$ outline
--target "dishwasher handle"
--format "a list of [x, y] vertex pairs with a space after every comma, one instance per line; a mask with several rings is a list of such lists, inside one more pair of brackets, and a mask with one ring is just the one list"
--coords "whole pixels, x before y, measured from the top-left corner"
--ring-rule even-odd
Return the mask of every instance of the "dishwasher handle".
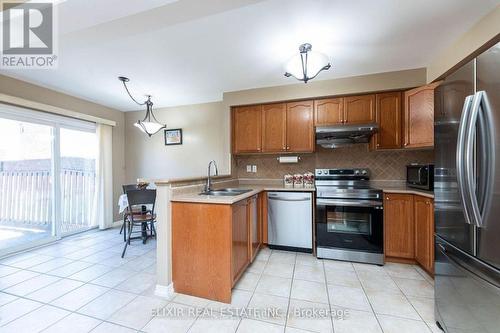
[[310, 197], [298, 198], [287, 198], [275, 196], [268, 196], [269, 201], [270, 200], [283, 201], [294, 202], [307, 201], [311, 201], [311, 199]]

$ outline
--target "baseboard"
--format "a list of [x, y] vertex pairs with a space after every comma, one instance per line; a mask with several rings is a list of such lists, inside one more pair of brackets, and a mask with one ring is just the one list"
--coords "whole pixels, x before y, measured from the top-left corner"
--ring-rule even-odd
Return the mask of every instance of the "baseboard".
[[417, 263], [415, 259], [401, 258], [395, 257], [390, 257], [386, 256], [385, 259], [386, 262], [398, 263], [407, 264], [413, 264], [413, 265], [417, 264]]
[[167, 286], [157, 284], [155, 290], [155, 295], [169, 299], [173, 297], [174, 294], [174, 290], [173, 283], [172, 283]]

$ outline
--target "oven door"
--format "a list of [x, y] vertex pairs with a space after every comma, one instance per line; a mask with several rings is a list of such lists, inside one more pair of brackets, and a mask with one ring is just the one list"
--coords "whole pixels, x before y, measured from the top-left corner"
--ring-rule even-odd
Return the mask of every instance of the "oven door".
[[363, 200], [325, 199], [318, 198], [316, 202], [316, 238], [318, 247], [325, 247], [357, 250], [378, 253], [383, 253], [383, 205], [381, 201]]

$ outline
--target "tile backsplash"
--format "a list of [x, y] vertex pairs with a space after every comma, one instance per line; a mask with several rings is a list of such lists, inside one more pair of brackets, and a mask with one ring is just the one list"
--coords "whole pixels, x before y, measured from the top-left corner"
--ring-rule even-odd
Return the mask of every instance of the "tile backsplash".
[[[377, 151], [369, 151], [368, 144], [358, 144], [352, 146], [335, 149], [327, 149], [317, 146], [314, 154], [298, 154], [300, 157], [300, 162], [293, 164], [280, 164], [277, 160], [279, 154], [265, 155], [251, 155], [237, 156], [234, 161], [236, 165], [235, 172], [237, 178], [253, 178], [282, 179], [285, 174], [302, 173], [309, 171], [314, 172], [314, 168], [347, 168], [352, 167], [369, 168], [371, 172], [371, 179], [376, 180], [406, 180], [406, 165], [412, 163], [433, 163], [434, 159], [434, 150], [399, 150]], [[246, 165], [257, 165], [257, 173], [247, 172]]]

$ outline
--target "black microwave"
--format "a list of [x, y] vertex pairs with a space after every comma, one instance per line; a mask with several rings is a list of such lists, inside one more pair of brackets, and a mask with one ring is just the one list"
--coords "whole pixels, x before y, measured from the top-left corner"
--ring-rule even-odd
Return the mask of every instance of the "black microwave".
[[423, 165], [417, 164], [407, 165], [407, 186], [411, 187], [430, 191], [433, 190], [434, 184], [434, 165], [430, 164]]

